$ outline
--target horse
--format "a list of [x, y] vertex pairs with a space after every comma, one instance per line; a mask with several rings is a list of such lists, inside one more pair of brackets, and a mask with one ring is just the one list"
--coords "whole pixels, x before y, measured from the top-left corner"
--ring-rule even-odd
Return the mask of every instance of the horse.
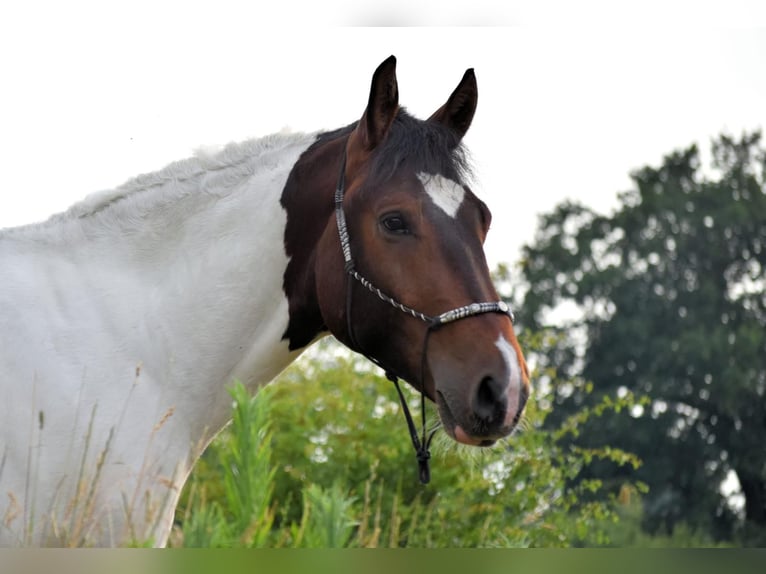
[[[200, 453], [231, 418], [231, 385], [239, 380], [252, 394], [275, 377], [314, 342], [329, 334], [382, 367], [392, 379], [402, 378], [436, 406], [445, 433], [460, 443], [485, 447], [510, 434], [523, 414], [529, 391], [528, 370], [514, 332], [512, 313], [494, 289], [482, 246], [492, 221], [489, 209], [468, 187], [471, 169], [462, 140], [473, 120], [478, 94], [475, 73], [470, 68], [445, 103], [426, 120], [416, 119], [399, 105], [395, 58], [391, 55], [374, 71], [367, 103], [359, 120], [337, 130], [307, 134], [284, 132], [204, 152], [133, 179], [114, 190], [95, 193], [45, 222], [0, 230], [0, 545], [108, 546], [140, 541], [165, 546], [181, 489]], [[428, 458], [427, 445], [419, 444], [419, 456]]]

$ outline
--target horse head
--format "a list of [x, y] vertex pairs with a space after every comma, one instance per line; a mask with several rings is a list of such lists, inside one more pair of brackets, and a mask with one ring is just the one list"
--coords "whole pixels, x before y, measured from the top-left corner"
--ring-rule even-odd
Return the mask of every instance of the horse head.
[[[468, 70], [445, 104], [425, 121], [415, 119], [399, 106], [394, 56], [383, 62], [374, 73], [367, 106], [358, 122], [323, 137], [302, 158], [303, 164], [289, 185], [321, 187], [325, 192], [313, 194], [303, 209], [312, 213], [293, 229], [309, 236], [319, 235], [315, 250], [303, 260], [311, 272], [299, 272], [297, 262], [291, 277], [313, 285], [310, 297], [316, 308], [314, 321], [344, 343], [405, 380], [437, 404], [445, 432], [461, 443], [486, 446], [511, 433], [522, 413], [529, 393], [527, 368], [512, 327], [512, 316], [494, 288], [482, 247], [492, 221], [489, 209], [468, 187], [469, 165], [461, 141], [473, 120], [478, 94], [474, 70]], [[293, 317], [312, 315], [303, 307], [291, 303], [291, 325], [287, 334], [300, 335]], [[331, 185], [336, 189], [334, 207], [327, 198]], [[306, 345], [313, 334], [310, 329], [303, 338]]]

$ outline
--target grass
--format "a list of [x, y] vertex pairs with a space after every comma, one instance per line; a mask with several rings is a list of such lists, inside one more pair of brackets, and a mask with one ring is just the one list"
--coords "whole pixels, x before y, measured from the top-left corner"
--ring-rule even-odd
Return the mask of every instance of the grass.
[[[161, 518], [161, 510], [169, 503], [174, 485], [168, 484], [167, 496], [153, 498], [150, 490], [141, 485], [148, 479], [147, 460], [143, 461], [136, 487], [132, 493], [123, 492], [121, 498], [122, 526], [118, 527], [109, 519], [108, 510], [101, 505], [99, 494], [104, 485], [103, 471], [110, 455], [115, 434], [119, 425], [111, 427], [101, 447], [97, 446], [93, 430], [98, 408], [95, 404], [91, 410], [80, 453], [75, 454], [79, 460], [75, 482], [69, 487], [65, 486], [65, 477], [57, 484], [47, 509], [39, 513], [37, 492], [40, 448], [44, 426], [44, 417], [41, 411], [38, 416], [39, 426], [32, 436], [29, 449], [24, 498], [28, 502], [21, 503], [13, 492], [6, 492], [9, 503], [0, 520], [0, 529], [18, 533], [16, 539], [6, 538], [10, 543], [20, 546], [44, 546], [74, 548], [109, 545], [152, 546], [154, 541], [146, 534], [155, 528]], [[149, 443], [172, 414], [171, 409], [153, 427]], [[5, 455], [0, 468], [4, 467]], [[132, 517], [140, 517], [135, 522]]]

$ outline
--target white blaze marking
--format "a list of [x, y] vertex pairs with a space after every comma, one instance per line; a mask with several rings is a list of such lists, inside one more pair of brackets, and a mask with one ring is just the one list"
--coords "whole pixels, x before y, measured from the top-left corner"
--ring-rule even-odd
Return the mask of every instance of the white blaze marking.
[[494, 345], [500, 350], [509, 371], [509, 383], [508, 394], [509, 402], [505, 422], [506, 425], [510, 424], [517, 412], [520, 404], [521, 382], [521, 375], [518, 357], [514, 348], [501, 333]]
[[464, 199], [465, 191], [462, 185], [452, 180], [437, 174], [430, 174], [421, 172], [416, 175], [423, 185], [426, 192], [436, 205], [452, 218], [455, 218], [458, 210]]

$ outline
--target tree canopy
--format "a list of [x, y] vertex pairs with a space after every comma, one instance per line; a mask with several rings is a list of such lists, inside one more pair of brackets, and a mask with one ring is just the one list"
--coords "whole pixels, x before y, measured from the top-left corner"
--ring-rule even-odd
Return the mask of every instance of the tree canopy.
[[[704, 163], [696, 145], [667, 155], [659, 167], [647, 166], [632, 173], [633, 189], [619, 195], [619, 207], [611, 215], [600, 215], [578, 202], [564, 202], [542, 218], [534, 242], [524, 248], [522, 266], [526, 286], [521, 317], [532, 331], [545, 328], [555, 316], [561, 336], [535, 357], [537, 362], [554, 370], [558, 375], [551, 424], [605, 395], [622, 395], [629, 391], [649, 398], [645, 406], [588, 421], [573, 442], [583, 445], [611, 444], [637, 454], [644, 461], [637, 476], [650, 487], [644, 501], [644, 524], [650, 532], [671, 531], [680, 520], [725, 539], [743, 526], [748, 541], [766, 542], [766, 295], [766, 155], [758, 132], [735, 138], [720, 135], [712, 144], [712, 161]], [[721, 482], [733, 471], [737, 475], [744, 500], [743, 516], [737, 516], [720, 491]], [[580, 477], [606, 472], [592, 464]], [[625, 469], [611, 468], [612, 477], [619, 478]], [[595, 392], [585, 392], [591, 382]]]

